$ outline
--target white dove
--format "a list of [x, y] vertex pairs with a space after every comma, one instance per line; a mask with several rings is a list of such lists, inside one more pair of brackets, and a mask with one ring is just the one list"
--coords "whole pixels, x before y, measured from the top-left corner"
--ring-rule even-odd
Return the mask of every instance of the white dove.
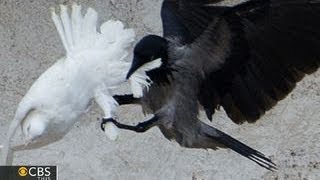
[[[27, 93], [20, 102], [13, 120], [8, 130], [7, 137], [2, 147], [1, 164], [11, 164], [14, 149], [30, 149], [46, 145], [61, 139], [86, 111], [93, 100], [101, 107], [104, 113], [104, 118], [112, 118], [114, 110], [117, 108], [118, 104], [113, 98], [110, 90], [115, 87], [126, 81], [126, 74], [130, 67], [131, 63], [125, 61], [127, 54], [127, 48], [131, 45], [134, 40], [135, 35], [133, 29], [125, 29], [123, 24], [119, 21], [110, 20], [102, 24], [100, 28], [100, 32], [96, 31], [97, 25], [97, 12], [89, 7], [84, 17], [81, 13], [81, 5], [73, 4], [71, 13], [69, 14], [66, 6], [60, 5], [60, 17], [56, 14], [55, 9], [52, 9], [52, 18], [59, 34], [66, 52], [66, 56], [60, 59], [46, 71], [36, 80]], [[150, 85], [149, 77], [144, 73], [146, 69], [152, 69], [160, 65], [160, 61], [150, 64], [130, 78], [132, 92], [137, 97], [141, 97], [143, 88]], [[17, 128], [20, 124], [26, 141], [25, 145], [16, 146], [16, 148], [10, 146], [11, 139], [15, 133]], [[106, 125], [106, 132], [108, 137], [113, 140], [117, 138], [118, 132], [115, 126], [111, 123]]]

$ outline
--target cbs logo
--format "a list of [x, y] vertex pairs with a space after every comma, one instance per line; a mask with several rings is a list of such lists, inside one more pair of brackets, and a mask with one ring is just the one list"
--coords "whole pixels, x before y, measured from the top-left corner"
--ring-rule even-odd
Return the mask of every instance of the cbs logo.
[[28, 174], [28, 169], [25, 167], [20, 167], [18, 170], [18, 174], [22, 177], [29, 175]]
[[30, 167], [29, 169], [25, 167], [20, 167], [18, 170], [18, 174], [22, 177], [24, 177], [28, 175], [32, 177], [44, 177], [42, 176], [49, 177], [51, 175], [50, 168], [51, 167]]

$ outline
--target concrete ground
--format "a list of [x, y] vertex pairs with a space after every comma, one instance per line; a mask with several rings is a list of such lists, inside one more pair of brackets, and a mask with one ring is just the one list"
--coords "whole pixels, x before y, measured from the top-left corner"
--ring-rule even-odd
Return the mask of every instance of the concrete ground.
[[[96, 106], [83, 117], [62, 140], [39, 149], [23, 151], [15, 153], [14, 164], [22, 165], [26, 164], [35, 165], [57, 165], [59, 170], [59, 179], [99, 179], [126, 180], [155, 179], [178, 180], [183, 179], [206, 180], [245, 179], [306, 179], [313, 180], [320, 179], [320, 70], [318, 72], [305, 78], [289, 96], [266, 114], [260, 121], [254, 124], [235, 125], [227, 118], [222, 110], [215, 115], [212, 125], [222, 130], [271, 157], [274, 162], [279, 165], [279, 170], [275, 172], [267, 171], [254, 163], [230, 150], [202, 150], [181, 148], [177, 143], [166, 140], [158, 129], [154, 128], [143, 134], [121, 131], [120, 138], [114, 142], [108, 140], [100, 129], [97, 119], [101, 117], [102, 112]], [[50, 17], [49, 7], [55, 7], [61, 3], [71, 3], [66, 0], [0, 0], [0, 7], [0, 144], [6, 136], [6, 132], [19, 102], [34, 81], [64, 53], [63, 47]], [[159, 15], [161, 0], [78, 0], [85, 7], [93, 7], [99, 14], [100, 21], [105, 21], [111, 18], [121, 20], [137, 31], [138, 38], [145, 34], [152, 33], [161, 34], [161, 29]], [[119, 121], [132, 124], [147, 118], [142, 115], [140, 106], [123, 106], [118, 111]], [[205, 116], [201, 114], [200, 118], [205, 120]], [[21, 139], [18, 133], [16, 141]]]

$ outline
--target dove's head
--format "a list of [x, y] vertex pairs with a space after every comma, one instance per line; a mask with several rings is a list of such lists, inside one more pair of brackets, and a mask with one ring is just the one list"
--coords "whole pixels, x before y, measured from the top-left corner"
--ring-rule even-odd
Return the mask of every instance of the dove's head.
[[23, 121], [22, 124], [22, 131], [25, 136], [26, 140], [29, 142], [33, 141], [39, 138], [45, 133], [48, 123], [48, 118], [45, 113], [41, 112], [42, 111], [32, 110], [28, 115]]

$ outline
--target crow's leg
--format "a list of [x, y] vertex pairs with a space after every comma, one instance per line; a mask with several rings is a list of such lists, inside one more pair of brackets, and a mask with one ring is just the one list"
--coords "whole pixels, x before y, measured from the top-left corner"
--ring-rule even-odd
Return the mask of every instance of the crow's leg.
[[113, 97], [117, 102], [119, 105], [132, 104], [139, 104], [140, 98], [136, 98], [132, 95], [134, 94], [126, 94], [124, 95], [114, 95]]
[[[102, 120], [101, 127], [104, 127], [104, 124], [110, 122], [114, 123], [118, 128], [123, 129], [129, 130], [141, 133], [146, 131], [157, 124], [159, 118], [156, 116], [155, 116], [150, 119], [146, 121], [138, 123], [136, 126], [133, 126], [120, 123], [115, 120], [111, 118], [105, 119]], [[104, 131], [104, 128], [101, 129]]]

